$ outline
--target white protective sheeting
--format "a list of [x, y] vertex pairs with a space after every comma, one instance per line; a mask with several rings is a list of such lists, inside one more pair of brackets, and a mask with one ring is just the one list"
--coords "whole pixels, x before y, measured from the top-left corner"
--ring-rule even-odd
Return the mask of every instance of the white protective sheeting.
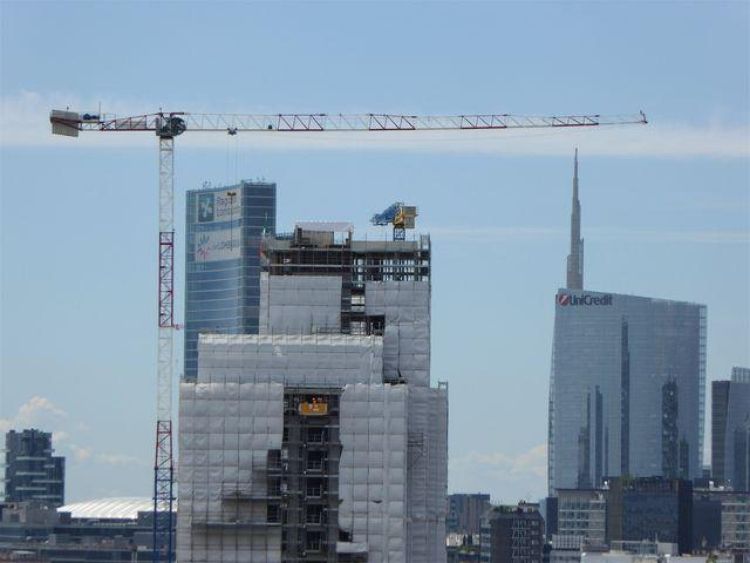
[[403, 385], [369, 385], [358, 384], [345, 386], [340, 403], [340, 438], [342, 446], [339, 474], [339, 491], [341, 502], [339, 513], [339, 527], [351, 531], [353, 544], [364, 544], [368, 547], [368, 563], [395, 562], [407, 562], [406, 551], [406, 479], [407, 473], [406, 444], [407, 402], [408, 388]]
[[342, 281], [341, 276], [270, 276], [264, 272], [260, 279], [260, 299], [259, 334], [312, 334], [317, 332], [340, 333]]
[[272, 382], [295, 386], [317, 386], [342, 387], [349, 383], [382, 383], [382, 338], [378, 336], [318, 335], [201, 335], [198, 342], [199, 359], [198, 382], [239, 382]]
[[430, 354], [430, 284], [426, 281], [387, 281], [383, 282], [367, 282], [365, 288], [366, 315], [385, 315], [385, 330], [383, 338], [383, 376], [386, 381], [393, 381], [401, 377], [408, 383], [425, 387], [429, 386]]
[[257, 562], [275, 563], [280, 561], [281, 537], [280, 527], [266, 524], [266, 503], [262, 498], [268, 494], [266, 474], [268, 450], [281, 448], [283, 428], [283, 385], [276, 383], [184, 383], [180, 386], [178, 491], [179, 495], [177, 542], [177, 560], [181, 563]]
[[407, 560], [411, 563], [444, 563], [447, 557], [445, 542], [445, 520], [447, 513], [447, 466], [448, 396], [446, 387], [432, 388], [409, 386], [408, 409], [408, 465], [407, 486], [408, 494], [407, 533], [408, 537]]
[[[323, 332], [340, 330], [341, 278], [328, 276], [270, 276], [261, 274], [260, 335], [200, 335], [198, 383], [182, 385], [180, 395], [180, 505], [178, 515], [178, 554], [180, 563], [263, 562], [280, 561], [280, 528], [256, 525], [265, 520], [264, 502], [227, 503], [226, 493], [250, 498], [264, 493], [263, 469], [269, 449], [281, 448], [284, 386], [341, 388], [339, 431], [342, 448], [339, 470], [339, 527], [353, 533], [352, 541], [338, 544], [341, 553], [368, 553], [368, 562], [445, 563], [445, 538], [448, 406], [447, 387], [430, 388], [430, 282], [366, 282], [365, 314], [385, 317], [384, 336], [353, 336]], [[392, 385], [385, 382], [400, 380], [409, 384]]]

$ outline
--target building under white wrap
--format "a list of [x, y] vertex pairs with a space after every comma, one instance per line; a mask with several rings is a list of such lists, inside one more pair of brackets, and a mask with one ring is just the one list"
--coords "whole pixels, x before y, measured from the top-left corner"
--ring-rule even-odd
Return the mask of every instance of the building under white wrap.
[[448, 404], [447, 385], [430, 386], [430, 248], [427, 236], [415, 241], [353, 241], [350, 230], [338, 241], [335, 233], [297, 228], [291, 237], [265, 239], [262, 249], [258, 335], [204, 334], [198, 340], [198, 380], [180, 385], [180, 420], [179, 501], [177, 551], [179, 563], [322, 561], [438, 563], [446, 560], [445, 539]]

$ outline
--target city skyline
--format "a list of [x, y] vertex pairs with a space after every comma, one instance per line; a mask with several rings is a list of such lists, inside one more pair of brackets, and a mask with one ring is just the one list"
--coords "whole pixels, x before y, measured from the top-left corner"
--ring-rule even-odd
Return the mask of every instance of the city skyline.
[[[2, 380], [0, 384], [0, 425], [41, 426], [57, 434], [58, 451], [68, 456], [71, 500], [119, 494], [149, 494], [151, 478], [154, 362], [153, 311], [156, 140], [50, 139], [48, 109], [81, 102], [81, 109], [95, 109], [99, 99], [118, 112], [152, 111], [159, 106], [213, 111], [252, 110], [263, 104], [278, 109], [466, 111], [513, 111], [517, 113], [645, 111], [653, 123], [643, 129], [466, 139], [447, 136], [424, 139], [316, 141], [305, 136], [289, 145], [258, 146], [258, 140], [220, 138], [177, 143], [178, 218], [183, 217], [184, 192], [208, 182], [232, 186], [240, 178], [264, 177], [278, 185], [278, 223], [283, 230], [299, 219], [354, 221], [358, 232], [381, 238], [389, 235], [366, 227], [369, 216], [397, 199], [418, 205], [417, 231], [431, 233], [434, 244], [433, 372], [451, 385], [450, 491], [490, 490], [495, 500], [535, 499], [545, 493], [546, 409], [554, 291], [562, 284], [569, 241], [571, 159], [576, 145], [580, 147], [580, 180], [585, 209], [586, 287], [702, 303], [708, 305], [708, 380], [723, 379], [733, 366], [748, 366], [748, 233], [747, 62], [747, 6], [727, 4], [714, 13], [702, 5], [553, 8], [529, 41], [516, 29], [496, 38], [474, 33], [477, 18], [539, 18], [533, 7], [441, 6], [428, 15], [417, 6], [387, 7], [399, 32], [376, 58], [371, 47], [382, 31], [373, 22], [355, 34], [324, 33], [336, 46], [348, 41], [353, 50], [332, 49], [316, 40], [308, 23], [373, 17], [373, 7], [305, 9], [278, 38], [260, 24], [266, 18], [282, 17], [274, 6], [237, 7], [235, 22], [196, 6], [198, 15], [154, 6], [155, 18], [174, 19], [182, 47], [201, 34], [197, 22], [224, 30], [215, 47], [175, 62], [168, 91], [161, 81], [163, 67], [153, 62], [103, 80], [104, 52], [116, 62], [131, 55], [93, 30], [94, 37], [71, 36], [55, 46], [61, 56], [81, 61], [61, 73], [47, 55], [51, 43], [31, 38], [54, 35], [55, 14], [84, 21], [94, 16], [131, 23], [108, 33], [120, 34], [143, 18], [132, 6], [67, 6], [3, 5], [2, 246], [3, 256]], [[323, 86], [315, 69], [321, 59], [337, 70]], [[140, 56], [158, 46], [156, 35], [130, 47]], [[216, 97], [217, 85], [235, 69], [236, 86]], [[438, 28], [455, 24], [455, 44], [444, 46]], [[449, 82], [441, 70], [465, 63], [467, 70]], [[499, 61], [514, 80], [486, 75]], [[178, 219], [177, 256], [183, 256], [184, 224]], [[182, 264], [178, 264], [178, 304], [184, 296]], [[292, 80], [285, 72], [298, 65], [306, 71]], [[598, 22], [619, 22], [603, 36]], [[462, 271], [471, 268], [478, 272], [469, 285]], [[107, 47], [96, 53], [87, 46], [94, 40]], [[477, 417], [488, 420], [481, 433], [476, 430]], [[111, 475], [109, 482], [96, 476], [105, 467]], [[265, 57], [247, 59], [241, 54], [262, 52]], [[207, 68], [199, 80], [191, 69]], [[528, 49], [513, 60], [519, 44]], [[368, 78], [356, 72], [370, 65]], [[516, 432], [517, 420], [530, 421]], [[678, 9], [680, 25], [671, 29]]]

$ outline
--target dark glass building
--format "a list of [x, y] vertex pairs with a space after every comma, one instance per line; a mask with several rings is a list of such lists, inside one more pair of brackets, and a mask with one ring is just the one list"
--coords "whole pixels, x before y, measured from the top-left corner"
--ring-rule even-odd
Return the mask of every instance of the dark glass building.
[[197, 373], [198, 333], [253, 334], [258, 332], [260, 262], [260, 242], [263, 234], [274, 234], [276, 226], [276, 187], [274, 183], [243, 181], [234, 186], [187, 191], [186, 212], [186, 273], [184, 347], [184, 375], [186, 380], [195, 380]]
[[539, 505], [521, 502], [516, 506], [497, 506], [488, 511], [482, 519], [480, 559], [483, 563], [537, 563], [542, 561], [545, 540], [544, 521], [539, 511]]
[[489, 494], [478, 493], [474, 494], [451, 494], [448, 498], [449, 507], [446, 522], [447, 533], [472, 534], [480, 534], [481, 516], [491, 507]]
[[716, 549], [721, 546], [722, 534], [722, 501], [718, 493], [712, 491], [705, 490], [701, 491], [695, 491], [693, 497], [693, 546], [694, 550], [701, 551]]
[[64, 504], [64, 483], [65, 457], [53, 456], [52, 434], [35, 429], [26, 429], [20, 432], [10, 430], [5, 437], [5, 502], [35, 501], [52, 507]]
[[730, 551], [736, 554], [745, 554], [750, 553], [750, 495], [743, 491], [733, 491], [721, 489], [694, 489], [693, 502], [693, 551], [705, 553], [713, 549], [720, 549]]
[[750, 491], [750, 369], [734, 367], [732, 373], [732, 378], [728, 381], [712, 381], [712, 477], [717, 484], [726, 485], [737, 491]]
[[693, 545], [693, 496], [692, 483], [686, 480], [655, 477], [631, 479], [626, 477], [610, 479], [607, 493], [606, 528], [608, 544], [618, 541], [657, 541], [677, 544], [680, 554], [690, 553]]

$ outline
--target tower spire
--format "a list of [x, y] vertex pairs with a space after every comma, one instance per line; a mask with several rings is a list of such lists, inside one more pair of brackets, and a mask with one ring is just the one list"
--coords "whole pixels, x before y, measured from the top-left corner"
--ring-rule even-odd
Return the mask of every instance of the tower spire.
[[583, 248], [584, 242], [581, 236], [581, 208], [579, 199], [578, 156], [578, 150], [576, 147], [574, 159], [573, 194], [572, 202], [571, 223], [570, 253], [567, 258], [567, 282], [566, 287], [569, 289], [579, 290], [583, 289]]
[[577, 203], [579, 198], [578, 193], [578, 149], [576, 146], [574, 156], [574, 165], [573, 188], [573, 201]]

